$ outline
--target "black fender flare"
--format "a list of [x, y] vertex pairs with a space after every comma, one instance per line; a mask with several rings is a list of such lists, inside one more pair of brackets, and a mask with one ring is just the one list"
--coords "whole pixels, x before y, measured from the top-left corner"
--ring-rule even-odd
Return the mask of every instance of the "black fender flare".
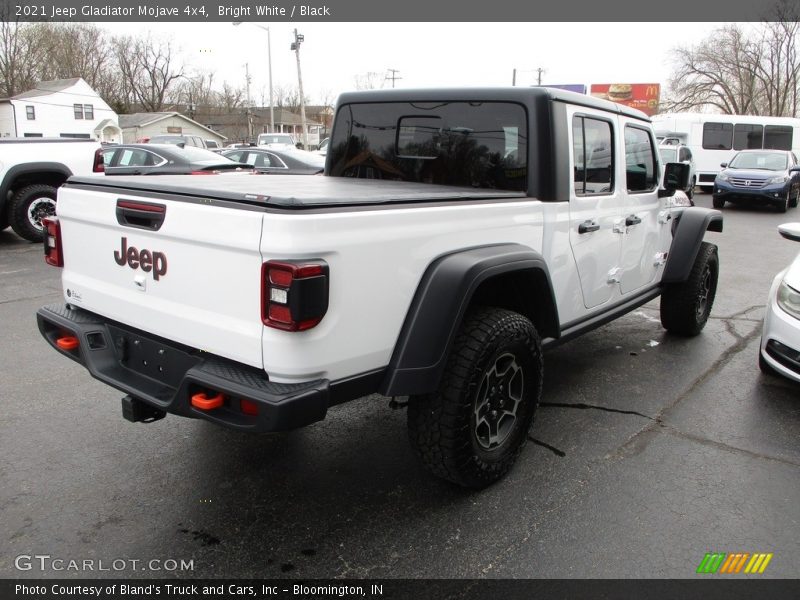
[[673, 227], [673, 238], [661, 282], [666, 283], [682, 282], [687, 280], [695, 261], [706, 231], [723, 232], [723, 214], [718, 210], [696, 207], [690, 207], [681, 212], [674, 222]]
[[21, 175], [39, 172], [54, 173], [63, 175], [65, 181], [74, 174], [70, 170], [65, 164], [54, 162], [28, 162], [12, 166], [6, 173], [0, 185], [0, 215], [4, 211], [8, 192], [11, 188], [13, 182]]
[[458, 329], [475, 294], [482, 283], [499, 276], [514, 277], [522, 298], [531, 312], [528, 316], [536, 324], [542, 337], [558, 337], [560, 333], [557, 306], [547, 265], [541, 254], [521, 244], [501, 244], [464, 249], [439, 257], [428, 266], [416, 290], [379, 392], [388, 396], [400, 396], [433, 392], [437, 388]]

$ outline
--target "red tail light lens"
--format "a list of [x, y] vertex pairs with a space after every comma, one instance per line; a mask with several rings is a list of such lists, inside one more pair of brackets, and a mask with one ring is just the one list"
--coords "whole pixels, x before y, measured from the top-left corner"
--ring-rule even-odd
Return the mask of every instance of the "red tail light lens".
[[60, 224], [57, 217], [46, 217], [42, 219], [45, 262], [51, 266], [60, 267], [64, 266], [61, 238]]
[[270, 261], [262, 265], [262, 322], [267, 326], [287, 331], [301, 331], [313, 328], [321, 321], [327, 311], [329, 279], [327, 264], [322, 260], [298, 262]]
[[103, 149], [99, 147], [95, 152], [93, 167], [93, 172], [98, 173], [102, 173], [105, 171]]

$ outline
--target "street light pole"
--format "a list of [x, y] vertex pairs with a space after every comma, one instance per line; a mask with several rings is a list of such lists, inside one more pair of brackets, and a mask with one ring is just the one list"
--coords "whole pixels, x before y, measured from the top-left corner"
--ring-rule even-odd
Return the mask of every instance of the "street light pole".
[[[270, 132], [275, 132], [274, 107], [272, 75], [271, 52], [271, 43], [270, 28], [253, 23], [251, 24], [267, 32], [268, 38], [268, 60], [269, 82], [270, 112]], [[241, 22], [234, 22], [232, 23], [235, 27], [241, 25]]]
[[300, 54], [300, 44], [304, 41], [304, 37], [302, 34], [298, 34], [297, 29], [294, 29], [295, 42], [291, 44], [291, 50], [295, 51], [296, 57], [298, 76], [298, 81], [300, 101], [301, 119], [301, 123], [303, 134], [303, 141], [304, 149], [308, 150], [308, 137], [303, 88], [301, 71]]

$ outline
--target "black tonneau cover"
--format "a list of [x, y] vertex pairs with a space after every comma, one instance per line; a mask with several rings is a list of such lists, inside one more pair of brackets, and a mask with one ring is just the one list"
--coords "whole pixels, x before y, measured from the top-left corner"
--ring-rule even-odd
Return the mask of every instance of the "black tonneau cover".
[[352, 206], [420, 202], [438, 202], [468, 200], [525, 198], [525, 192], [465, 188], [408, 182], [333, 177], [317, 175], [260, 175], [245, 173], [215, 175], [89, 176], [71, 177], [64, 186], [88, 186], [94, 188], [104, 188], [111, 193], [153, 193], [233, 201], [285, 209], [298, 209], [334, 206]]

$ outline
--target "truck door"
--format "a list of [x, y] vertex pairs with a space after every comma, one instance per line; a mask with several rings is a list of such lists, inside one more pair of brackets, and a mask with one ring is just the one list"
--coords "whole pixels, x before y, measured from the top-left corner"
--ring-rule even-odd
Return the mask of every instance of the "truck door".
[[665, 213], [660, 213], [661, 201], [658, 197], [659, 171], [656, 156], [656, 146], [649, 128], [634, 121], [624, 123], [625, 179], [623, 183], [627, 192], [624, 216], [624, 233], [622, 239], [621, 277], [620, 288], [623, 295], [631, 293], [654, 281], [656, 274], [665, 262], [665, 246], [669, 241], [666, 230], [668, 223]]
[[626, 201], [615, 174], [617, 166], [615, 156], [616, 119], [610, 118], [608, 114], [580, 107], [568, 107], [568, 117], [571, 121], [571, 151], [572, 189], [570, 193], [570, 242], [579, 277], [585, 308], [593, 308], [619, 297], [618, 284], [619, 262], [622, 246], [622, 237], [619, 230]]

